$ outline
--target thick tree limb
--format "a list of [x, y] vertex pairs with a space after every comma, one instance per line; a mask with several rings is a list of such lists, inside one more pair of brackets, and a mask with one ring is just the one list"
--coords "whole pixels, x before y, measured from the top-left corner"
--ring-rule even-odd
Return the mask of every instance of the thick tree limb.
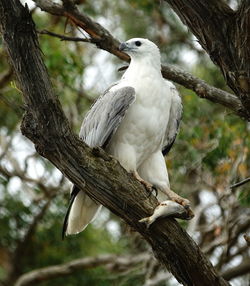
[[198, 286], [202, 285], [207, 286], [215, 285], [222, 286], [230, 285], [222, 279], [191, 238], [179, 225], [174, 219], [166, 219], [153, 224], [148, 230], [145, 225], [137, 221], [143, 217], [150, 215], [157, 204], [156, 199], [148, 194], [142, 185], [123, 169], [117, 161], [110, 157], [102, 150], [97, 148], [93, 149], [88, 148], [71, 130], [57, 98], [54, 94], [48, 75], [41, 56], [34, 25], [28, 10], [23, 7], [18, 0], [1, 0], [0, 5], [0, 20], [4, 41], [23, 93], [24, 100], [26, 104], [26, 111], [21, 128], [24, 135], [34, 142], [37, 152], [50, 160], [59, 170], [81, 189], [85, 190], [88, 195], [106, 207], [126, 221], [129, 225], [139, 232], [151, 246], [158, 260], [164, 264], [183, 285]]
[[59, 265], [55, 265], [35, 270], [24, 274], [16, 281], [15, 286], [21, 286], [36, 285], [47, 280], [59, 277], [71, 275], [73, 273], [78, 270], [88, 269], [100, 266], [104, 266], [106, 268], [111, 271], [118, 270], [123, 271], [143, 262], [147, 261], [151, 256], [147, 253], [143, 253], [138, 255], [126, 255], [122, 256], [112, 255], [102, 255], [94, 257], [87, 257], [79, 259], [73, 260], [67, 263]]
[[[67, 17], [76, 25], [80, 27], [89, 34], [90, 39], [89, 41], [96, 44], [98, 48], [103, 49], [123, 60], [129, 61], [129, 57], [118, 50], [119, 42], [103, 27], [89, 18], [89, 17], [84, 14], [79, 12], [76, 7], [72, 6], [64, 7], [58, 4], [54, 4], [49, 1], [33, 0], [37, 5], [39, 7], [43, 10], [54, 15]], [[176, 67], [169, 65], [164, 65], [162, 68], [162, 73], [165, 78], [180, 84], [189, 89], [193, 90], [199, 97], [207, 99], [215, 103], [218, 103], [231, 110], [238, 115], [244, 118], [248, 118], [248, 114], [238, 98], [234, 95], [209, 85], [202, 80]]]
[[250, 5], [249, 1], [243, 1], [238, 11], [234, 11], [223, 1], [214, 0], [210, 1], [196, 0], [165, 0], [177, 14], [181, 20], [192, 32], [197, 38], [202, 47], [206, 50], [213, 62], [219, 66], [226, 81], [229, 86], [241, 100], [246, 112], [248, 115], [248, 120], [250, 120], [250, 48]]

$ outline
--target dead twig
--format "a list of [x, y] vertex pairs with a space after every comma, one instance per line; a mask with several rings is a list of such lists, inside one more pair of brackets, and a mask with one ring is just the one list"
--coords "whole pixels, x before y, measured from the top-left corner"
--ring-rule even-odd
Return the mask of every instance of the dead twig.
[[247, 178], [241, 181], [230, 186], [230, 189], [234, 189], [239, 187], [249, 182], [250, 182], [250, 177]]
[[43, 35], [47, 35], [52, 36], [58, 38], [62, 41], [71, 41], [80, 42], [95, 43], [95, 45], [98, 41], [99, 40], [95, 40], [90, 38], [71, 37], [59, 34], [46, 30], [41, 30], [43, 31], [37, 31], [38, 34]]

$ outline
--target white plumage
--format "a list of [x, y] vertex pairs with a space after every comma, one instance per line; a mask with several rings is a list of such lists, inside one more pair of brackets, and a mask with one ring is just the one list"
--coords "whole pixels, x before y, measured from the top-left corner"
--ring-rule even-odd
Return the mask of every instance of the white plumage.
[[[169, 197], [183, 204], [183, 199], [170, 190], [167, 170], [163, 154], [167, 154], [175, 140], [178, 129], [182, 111], [181, 100], [176, 89], [172, 83], [164, 79], [161, 74], [160, 52], [157, 46], [147, 39], [135, 38], [121, 44], [119, 48], [131, 56], [130, 65], [119, 82], [111, 86], [95, 103], [85, 118], [81, 127], [80, 136], [90, 147], [100, 146], [104, 148], [107, 152], [115, 157], [128, 172], [133, 172], [138, 179], [145, 184], [150, 183], [159, 189], [158, 197], [160, 201], [165, 200]], [[71, 201], [65, 220], [63, 232], [67, 234], [73, 234], [81, 231], [92, 221], [96, 214], [100, 210], [100, 206], [89, 198], [83, 191], [73, 186]]]

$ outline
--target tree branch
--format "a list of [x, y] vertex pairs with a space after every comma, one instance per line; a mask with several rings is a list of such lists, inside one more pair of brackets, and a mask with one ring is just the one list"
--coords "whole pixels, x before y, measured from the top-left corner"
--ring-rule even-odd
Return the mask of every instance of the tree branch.
[[231, 189], [237, 188], [249, 182], [250, 181], [250, 177], [247, 178], [241, 181], [230, 186], [230, 190]]
[[141, 234], [151, 246], [158, 260], [164, 264], [183, 285], [198, 286], [202, 285], [207, 286], [215, 285], [222, 286], [230, 285], [221, 278], [208, 260], [191, 238], [179, 225], [174, 219], [169, 218], [155, 223], [148, 230], [144, 224], [139, 223], [139, 219], [151, 215], [158, 202], [153, 196], [148, 197], [148, 191], [130, 174], [125, 171], [116, 160], [109, 156], [100, 148], [90, 149], [72, 132], [57, 97], [54, 94], [46, 69], [42, 60], [34, 25], [28, 10], [21, 5], [18, 0], [1, 0], [0, 5], [0, 20], [4, 41], [23, 93], [24, 100], [27, 106], [21, 129], [24, 135], [33, 141], [38, 153], [48, 159], [66, 176], [75, 184], [92, 198], [100, 203], [122, 218], [132, 227]]
[[99, 24], [91, 20], [88, 16], [84, 14], [79, 12], [75, 5], [68, 5], [65, 7], [47, 0], [33, 0], [40, 9], [54, 15], [67, 17], [70, 21], [70, 22], [86, 31], [92, 40], [96, 42], [96, 46], [111, 53], [115, 55], [120, 59], [128, 61], [129, 60], [129, 56], [118, 50], [119, 41], [114, 38], [110, 33]]
[[95, 43], [92, 39], [76, 37], [71, 37], [63, 35], [62, 35], [48, 31], [49, 30], [43, 30], [41, 31], [37, 31], [38, 34], [43, 35], [48, 35], [58, 38], [62, 41], [71, 41], [80, 42]]
[[248, 258], [244, 260], [242, 260], [244, 261], [237, 266], [232, 268], [230, 268], [228, 269], [223, 272], [222, 271], [222, 275], [226, 280], [230, 280], [237, 277], [241, 276], [250, 272], [250, 259]]
[[238, 98], [234, 95], [212, 86], [208, 84], [204, 81], [196, 77], [191, 74], [180, 69], [174, 66], [168, 65], [163, 65], [162, 68], [162, 73], [164, 77], [194, 91], [199, 97], [207, 99], [212, 102], [221, 104], [221, 105], [230, 109], [235, 113], [243, 118], [247, 118], [247, 115], [243, 106]]
[[193, 0], [165, 0], [177, 14], [181, 20], [192, 32], [197, 38], [202, 47], [205, 49], [214, 63], [219, 66], [228, 85], [240, 99], [245, 109], [249, 121], [250, 119], [250, 61], [249, 63], [250, 52], [249, 48], [250, 44], [249, 26], [250, 22], [250, 6], [249, 1], [243, 1], [238, 12], [233, 11], [224, 1], [212, 0], [213, 1]]
[[[120, 42], [117, 40], [103, 27], [84, 14], [79, 12], [76, 7], [67, 10], [62, 5], [54, 4], [49, 1], [33, 0], [37, 5], [40, 8], [45, 11], [54, 15], [67, 17], [76, 25], [81, 28], [89, 34], [90, 40], [93, 44], [94, 42], [98, 48], [108, 51], [122, 60], [129, 61], [129, 57], [125, 54], [119, 51], [118, 48]], [[248, 114], [238, 98], [234, 95], [209, 85], [204, 81], [196, 77], [191, 74], [171, 65], [162, 65], [162, 73], [164, 77], [194, 91], [199, 97], [207, 99], [215, 103], [218, 103], [231, 110], [238, 115], [244, 118], [248, 118]]]
[[111, 271], [117, 270], [121, 270], [123, 271], [143, 262], [149, 259], [150, 255], [146, 253], [135, 255], [126, 255], [122, 256], [112, 255], [102, 255], [94, 257], [87, 257], [70, 261], [70, 262], [63, 264], [46, 267], [29, 272], [24, 274], [16, 281], [15, 286], [19, 286], [36, 285], [47, 280], [53, 279], [58, 277], [62, 277], [70, 275], [78, 270], [94, 268], [94, 267], [103, 266]]

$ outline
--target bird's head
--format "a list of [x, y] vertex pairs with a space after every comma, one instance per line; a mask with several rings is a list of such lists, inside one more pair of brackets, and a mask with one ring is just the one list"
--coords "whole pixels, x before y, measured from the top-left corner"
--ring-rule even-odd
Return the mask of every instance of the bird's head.
[[143, 38], [134, 38], [120, 44], [119, 49], [119, 50], [124, 52], [126, 53], [133, 59], [144, 57], [150, 57], [154, 59], [159, 58], [160, 58], [160, 52], [158, 48], [154, 43], [147, 39]]

